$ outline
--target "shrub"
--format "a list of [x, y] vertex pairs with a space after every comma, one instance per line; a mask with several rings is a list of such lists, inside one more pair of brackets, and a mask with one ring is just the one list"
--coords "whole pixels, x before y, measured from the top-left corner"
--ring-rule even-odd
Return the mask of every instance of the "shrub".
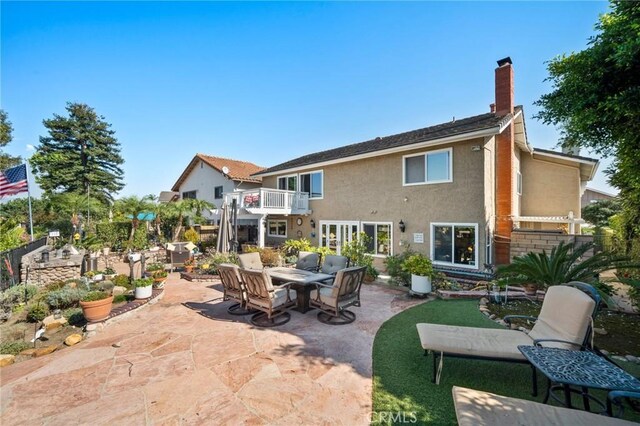
[[125, 302], [128, 300], [126, 295], [122, 294], [119, 295], [115, 296], [114, 295], [113, 304]]
[[48, 291], [52, 291], [61, 289], [66, 286], [66, 282], [61, 280], [47, 284], [44, 288]]
[[191, 227], [189, 229], [184, 232], [184, 237], [186, 240], [191, 242], [195, 244], [197, 243], [199, 239], [199, 235], [198, 234], [194, 229], [195, 228]]
[[115, 286], [119, 286], [127, 288], [130, 288], [130, 283], [129, 278], [128, 276], [123, 274], [119, 274], [112, 280]]
[[108, 267], [104, 269], [104, 274], [108, 275], [112, 275], [116, 274], [116, 272], [112, 267]]
[[373, 260], [369, 248], [372, 240], [369, 236], [362, 232], [358, 238], [349, 242], [342, 247], [342, 255], [343, 255], [349, 258], [351, 266], [364, 266], [368, 268], [372, 266]]
[[45, 300], [48, 306], [52, 309], [65, 309], [79, 306], [79, 302], [88, 292], [83, 288], [75, 288], [65, 287], [61, 289], [52, 291], [46, 295]]
[[4, 354], [17, 355], [24, 350], [29, 348], [32, 346], [28, 342], [22, 341], [15, 341], [13, 342], [4, 342], [0, 344], [0, 354]]
[[105, 299], [110, 296], [109, 295], [109, 294], [103, 291], [89, 291], [82, 299], [83, 302], [91, 302], [100, 300]]
[[145, 268], [147, 272], [151, 272], [155, 271], [164, 270], [165, 267], [163, 263], [158, 263], [152, 263], [148, 265], [145, 266]]
[[28, 301], [32, 299], [38, 292], [38, 287], [34, 285], [21, 284], [9, 288], [2, 292], [0, 299], [1, 299], [3, 304], [16, 304]]
[[47, 316], [48, 312], [47, 308], [43, 305], [38, 304], [32, 306], [28, 309], [26, 318], [28, 322], [39, 322], [43, 320]]
[[403, 264], [402, 269], [406, 272], [410, 274], [426, 277], [431, 277], [434, 271], [432, 263], [430, 259], [423, 254], [417, 253], [409, 256]]
[[372, 277], [373, 277], [374, 281], [379, 275], [379, 273], [377, 269], [371, 265], [367, 265], [366, 270], [366, 274]]
[[408, 258], [416, 253], [416, 252], [411, 249], [410, 246], [406, 246], [405, 250], [401, 253], [396, 255], [388, 256], [384, 262], [388, 273], [391, 278], [390, 281], [392, 284], [406, 286], [410, 285], [411, 278], [410, 274], [401, 267]]
[[133, 282], [133, 286], [137, 288], [138, 287], [146, 287], [152, 285], [153, 285], [153, 279], [151, 278], [138, 278], [140, 279], [135, 279]]
[[199, 262], [198, 261], [200, 269], [203, 273], [210, 274], [218, 274], [218, 266], [223, 263], [227, 263], [238, 264], [237, 254], [233, 253], [218, 253], [220, 252], [209, 251], [207, 256]]
[[299, 239], [290, 239], [286, 241], [282, 247], [283, 250], [286, 256], [298, 256], [299, 251], [312, 251], [312, 246], [310, 240], [304, 238]]

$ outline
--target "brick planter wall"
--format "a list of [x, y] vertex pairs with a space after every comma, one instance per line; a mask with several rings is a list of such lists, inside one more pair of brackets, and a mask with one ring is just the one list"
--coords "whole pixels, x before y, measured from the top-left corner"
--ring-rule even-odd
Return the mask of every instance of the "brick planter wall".
[[[576, 242], [578, 245], [593, 242], [593, 237], [588, 235], [573, 235], [542, 232], [531, 232], [514, 230], [511, 235], [510, 254], [511, 258], [523, 255], [530, 252], [541, 253], [545, 250], [549, 252], [561, 242], [570, 243]], [[593, 256], [593, 251], [591, 250], [584, 256], [589, 257]]]

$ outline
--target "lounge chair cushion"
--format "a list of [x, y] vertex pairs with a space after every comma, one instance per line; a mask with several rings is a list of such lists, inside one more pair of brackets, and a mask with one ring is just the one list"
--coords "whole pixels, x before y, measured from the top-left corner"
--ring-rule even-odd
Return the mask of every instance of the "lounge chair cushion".
[[537, 402], [511, 398], [480, 391], [454, 386], [452, 390], [457, 419], [460, 426], [528, 425], [534, 426], [563, 425], [587, 426], [596, 425], [606, 426], [611, 425], [630, 425], [635, 423], [582, 411], [542, 404]]
[[[532, 339], [557, 339], [582, 344], [590, 324], [589, 319], [595, 307], [595, 301], [581, 290], [568, 286], [551, 286], [547, 291], [538, 319], [529, 334]], [[573, 345], [546, 343], [542, 342], [543, 346], [558, 347], [569, 349], [577, 349]]]
[[334, 255], [325, 255], [321, 269], [321, 273], [328, 274], [335, 274], [340, 270], [346, 268], [348, 264], [348, 258], [344, 256]]
[[260, 258], [260, 254], [256, 252], [250, 253], [245, 253], [238, 255], [240, 266], [244, 269], [248, 269], [261, 270], [263, 269], [263, 265]]
[[[272, 293], [272, 308], [275, 309], [279, 307], [287, 302], [287, 288], [275, 288]], [[260, 299], [255, 298], [251, 298], [250, 301], [251, 303], [268, 309], [269, 306], [268, 301]], [[297, 296], [296, 291], [292, 289], [289, 290], [290, 300], [295, 301]]]
[[[321, 287], [320, 290], [320, 298], [321, 302], [327, 305], [334, 306], [336, 305], [336, 291], [331, 287]], [[347, 305], [356, 300], [358, 294], [353, 294], [349, 296], [342, 299], [338, 304], [339, 308], [340, 307]], [[312, 303], [317, 300], [317, 296], [318, 290], [312, 290], [310, 293], [310, 299]]]
[[518, 345], [532, 345], [534, 340], [525, 333], [515, 330], [478, 328], [474, 327], [465, 327], [423, 323], [418, 323], [417, 328], [422, 347], [426, 350], [475, 357], [482, 357], [515, 360], [526, 360], [517, 348]]
[[315, 272], [318, 268], [319, 256], [317, 253], [300, 251], [298, 256], [298, 260], [296, 263], [295, 268], [298, 269]]

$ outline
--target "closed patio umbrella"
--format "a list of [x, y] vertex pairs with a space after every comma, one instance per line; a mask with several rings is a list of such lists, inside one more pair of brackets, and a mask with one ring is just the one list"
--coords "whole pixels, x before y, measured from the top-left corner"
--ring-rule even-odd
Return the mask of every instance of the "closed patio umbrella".
[[223, 253], [228, 253], [230, 248], [231, 233], [230, 214], [228, 205], [224, 203], [221, 210], [220, 225], [219, 224], [217, 247], [217, 251]]

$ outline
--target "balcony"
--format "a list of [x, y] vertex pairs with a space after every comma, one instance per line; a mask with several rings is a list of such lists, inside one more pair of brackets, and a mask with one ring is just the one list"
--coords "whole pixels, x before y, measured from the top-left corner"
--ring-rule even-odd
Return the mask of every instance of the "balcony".
[[309, 197], [307, 193], [267, 188], [260, 188], [251, 190], [229, 193], [225, 194], [225, 202], [230, 205], [235, 198], [239, 209], [243, 209], [252, 214], [281, 214], [285, 215], [292, 214], [308, 214], [312, 212], [309, 209]]

